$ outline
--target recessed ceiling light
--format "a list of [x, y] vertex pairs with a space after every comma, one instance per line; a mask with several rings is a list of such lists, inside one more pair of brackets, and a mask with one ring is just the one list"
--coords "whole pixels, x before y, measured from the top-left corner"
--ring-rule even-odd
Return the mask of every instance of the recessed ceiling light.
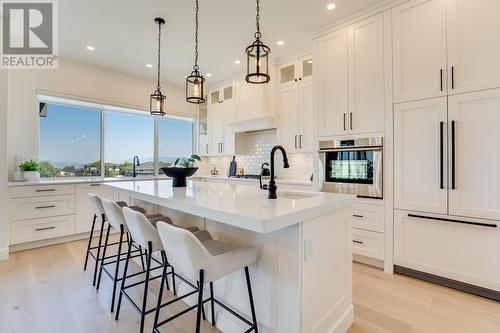
[[213, 75], [210, 73], [206, 73], [207, 78], [208, 77], [211, 77]]
[[151, 64], [146, 64], [146, 67], [151, 68], [154, 66]]
[[336, 8], [336, 5], [333, 3], [329, 3], [331, 4], [328, 4], [326, 8], [329, 10], [332, 10]]
[[240, 64], [241, 63], [240, 60], [235, 60], [234, 63], [236, 64]]
[[87, 47], [86, 45], [86, 49], [90, 51], [94, 51], [96, 49], [92, 46], [88, 45]]
[[279, 40], [279, 42], [278, 40], [276, 44], [280, 46], [284, 45], [284, 41], [283, 40]]

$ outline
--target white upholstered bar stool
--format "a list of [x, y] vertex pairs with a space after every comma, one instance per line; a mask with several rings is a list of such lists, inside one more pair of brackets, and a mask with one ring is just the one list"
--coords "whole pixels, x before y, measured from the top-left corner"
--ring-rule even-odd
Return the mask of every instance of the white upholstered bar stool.
[[[204, 311], [203, 303], [211, 302], [211, 315], [212, 325], [215, 326], [215, 316], [214, 305], [217, 304], [250, 326], [245, 332], [253, 332], [258, 333], [258, 329], [252, 292], [248, 267], [257, 261], [257, 250], [253, 247], [240, 247], [213, 239], [207, 231], [201, 231], [195, 235], [191, 233], [162, 222], [157, 222], [157, 228], [167, 256], [179, 275], [184, 275], [189, 279], [198, 280], [198, 304], [180, 312], [158, 323], [161, 308], [173, 303], [173, 301], [161, 304], [163, 289], [163, 280], [166, 279], [167, 272], [165, 268], [162, 277], [162, 283], [160, 289], [153, 328], [153, 332], [159, 333], [159, 327], [187, 312], [197, 308], [196, 333], [200, 333], [201, 317]], [[252, 322], [246, 319], [215, 298], [213, 292], [213, 282], [222, 278], [236, 271], [244, 269], [252, 318]], [[210, 299], [203, 300], [203, 287], [205, 283], [209, 283], [210, 289]], [[190, 293], [176, 299], [175, 301], [194, 293]]]
[[[171, 275], [174, 295], [176, 294], [175, 279], [175, 273], [174, 269], [168, 262], [157, 230], [154, 224], [161, 223], [157, 221], [160, 219], [164, 224], [174, 225], [169, 217], [163, 217], [150, 221], [145, 215], [130, 208], [124, 207], [122, 211], [132, 240], [133, 242], [138, 244], [146, 249], [146, 267], [144, 281], [134, 283], [127, 285], [126, 282], [130, 275], [127, 274], [129, 263], [131, 256], [131, 241], [129, 244], [118, 301], [115, 320], [119, 318], [122, 297], [125, 296], [132, 306], [141, 315], [140, 328], [140, 333], [144, 331], [145, 316], [155, 311], [157, 308], [146, 309], [147, 303], [149, 281], [156, 279], [163, 275], [151, 277], [151, 271], [162, 268], [165, 275]], [[144, 283], [144, 289], [142, 303], [140, 307], [135, 303], [127, 292], [127, 289], [138, 285]], [[198, 231], [198, 228], [194, 227], [183, 229], [178, 227], [174, 227], [189, 233]], [[162, 262], [158, 261], [152, 254], [160, 251]], [[163, 285], [168, 282], [166, 277], [162, 282], [161, 289], [163, 289]], [[152, 261], [159, 265], [152, 267]], [[166, 271], [170, 267], [170, 272]]]

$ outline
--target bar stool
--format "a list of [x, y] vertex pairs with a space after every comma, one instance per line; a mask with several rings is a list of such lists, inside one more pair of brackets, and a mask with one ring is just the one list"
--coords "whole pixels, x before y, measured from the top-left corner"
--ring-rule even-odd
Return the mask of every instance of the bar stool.
[[[129, 236], [128, 231], [121, 207], [117, 202], [102, 198], [101, 201], [108, 222], [108, 226], [105, 239], [99, 273], [98, 277], [96, 290], [99, 290], [103, 270], [109, 277], [113, 283], [112, 299], [111, 304], [111, 312], [114, 312], [114, 307], [117, 283], [123, 279], [119, 275], [120, 262], [127, 259], [125, 258], [126, 252], [122, 254], [122, 246], [124, 241], [128, 243], [133, 242]], [[109, 236], [111, 228], [119, 231], [119, 241], [117, 242], [118, 246], [117, 255], [106, 257], [106, 252], [109, 245]], [[152, 223], [155, 223], [161, 219], [166, 221], [170, 219], [160, 214], [154, 214], [146, 216]], [[145, 267], [142, 259], [142, 248], [135, 244], [131, 244], [137, 249], [131, 252], [132, 255], [138, 252], [136, 251], [141, 251], [140, 255], [134, 255], [130, 258], [141, 256], [143, 271]], [[105, 266], [112, 264], [116, 263], [114, 273], [110, 272]], [[125, 235], [127, 239], [123, 239]], [[135, 209], [137, 211], [141, 210]]]
[[[119, 319], [122, 297], [124, 296], [141, 316], [140, 327], [140, 332], [143, 333], [144, 329], [145, 316], [155, 311], [157, 308], [146, 309], [148, 292], [149, 281], [165, 276], [162, 282], [161, 289], [163, 289], [163, 285], [167, 283], [167, 275], [171, 275], [174, 295], [176, 294], [175, 279], [176, 275], [174, 269], [168, 262], [157, 230], [153, 224], [156, 222], [172, 225], [172, 221], [167, 217], [159, 218], [166, 222], [149, 221], [145, 215], [128, 207], [124, 207], [122, 211], [130, 234], [130, 237], [133, 241], [146, 249], [146, 267], [145, 271], [130, 275], [127, 274], [129, 264], [131, 256], [132, 242], [129, 242], [128, 250], [124, 268], [124, 271], [117, 306], [115, 319]], [[144, 293], [141, 308], [134, 302], [126, 290], [144, 283]], [[126, 280], [133, 276], [136, 276], [145, 272], [144, 281], [136, 282], [126, 286]], [[151, 272], [163, 267], [163, 274], [156, 276], [151, 276]], [[198, 228], [192, 227], [184, 229], [172, 226], [189, 233], [198, 231]], [[152, 254], [160, 251], [161, 257], [161, 261], [157, 260]], [[152, 260], [159, 266], [152, 267]], [[167, 271], [170, 267], [170, 272]]]
[[[100, 253], [103, 246], [102, 243], [102, 239], [105, 223], [107, 219], [105, 213], [104, 209], [102, 205], [101, 200], [98, 196], [92, 193], [88, 193], [88, 197], [93, 211], [94, 212], [92, 225], [89, 237], [84, 265], [84, 272], [87, 268], [88, 260], [90, 255], [95, 261], [94, 271], [93, 278], [93, 284], [95, 287], [96, 283], [97, 272], [98, 268], [100, 259]], [[99, 216], [101, 220], [101, 226], [98, 238], [98, 242], [97, 246], [92, 246], [92, 241], [95, 229], [96, 221]], [[145, 213], [145, 210], [143, 208], [136, 206], [131, 206], [131, 208]], [[126, 207], [127, 203], [122, 201], [118, 201], [117, 204], [121, 207]], [[97, 248], [96, 255], [91, 252]], [[115, 242], [107, 245], [116, 245], [119, 244]], [[142, 262], [143, 260], [141, 255]]]
[[[248, 266], [256, 262], [257, 258], [257, 250], [253, 247], [241, 247], [215, 240], [205, 230], [196, 235], [162, 222], [157, 222], [158, 232], [167, 256], [177, 271], [198, 282], [198, 289], [193, 293], [198, 292], [198, 303], [158, 323], [160, 309], [194, 293], [187, 294], [167, 303], [161, 304], [163, 289], [163, 282], [168, 274], [165, 267], [163, 271], [162, 280], [156, 310], [153, 329], [153, 333], [159, 333], [159, 327], [196, 308], [197, 310], [196, 333], [200, 332], [201, 319], [206, 301], [211, 303], [211, 312], [212, 326], [215, 326], [215, 303], [251, 327], [244, 332], [258, 332], [258, 328], [255, 311]], [[213, 288], [213, 282], [230, 274], [244, 268], [252, 318], [252, 323], [225, 305], [214, 297]], [[203, 288], [205, 283], [209, 283], [210, 291], [210, 298], [203, 300]]]

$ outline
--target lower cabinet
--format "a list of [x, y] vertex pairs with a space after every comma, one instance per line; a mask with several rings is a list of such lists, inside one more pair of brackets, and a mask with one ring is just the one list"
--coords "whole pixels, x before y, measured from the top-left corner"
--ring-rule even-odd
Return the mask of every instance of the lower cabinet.
[[75, 233], [75, 215], [66, 215], [62, 216], [58, 216], [20, 221], [11, 222], [11, 244], [16, 244], [40, 240], [71, 235]]
[[395, 210], [394, 217], [394, 264], [400, 266], [496, 291], [500, 291], [500, 266], [498, 258], [500, 251], [500, 230], [495, 226], [495, 222], [486, 220], [463, 219], [447, 216], [440, 219], [438, 215], [415, 213], [409, 211]]
[[384, 261], [385, 257], [385, 222], [384, 205], [367, 204], [365, 201], [360, 201], [353, 206], [352, 220], [353, 232], [352, 230], [353, 253], [356, 255], [378, 260]]
[[384, 234], [376, 232], [353, 228], [352, 234], [353, 248], [353, 253], [359, 255], [383, 261], [384, 259]]

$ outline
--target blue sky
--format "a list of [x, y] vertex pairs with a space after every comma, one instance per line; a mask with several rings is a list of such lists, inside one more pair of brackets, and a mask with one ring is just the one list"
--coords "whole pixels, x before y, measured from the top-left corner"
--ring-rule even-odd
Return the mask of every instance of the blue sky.
[[[100, 114], [97, 110], [55, 105], [49, 105], [47, 118], [40, 118], [40, 160], [46, 160], [58, 162], [68, 161], [77, 162], [84, 164], [93, 162], [99, 159]], [[138, 155], [143, 163], [152, 159], [154, 154], [154, 121], [153, 117], [113, 112], [105, 112], [105, 162], [120, 163], [126, 160], [131, 160], [134, 155]], [[160, 122], [159, 157], [180, 156], [190, 155], [192, 148], [192, 122], [166, 118], [162, 118]]]

